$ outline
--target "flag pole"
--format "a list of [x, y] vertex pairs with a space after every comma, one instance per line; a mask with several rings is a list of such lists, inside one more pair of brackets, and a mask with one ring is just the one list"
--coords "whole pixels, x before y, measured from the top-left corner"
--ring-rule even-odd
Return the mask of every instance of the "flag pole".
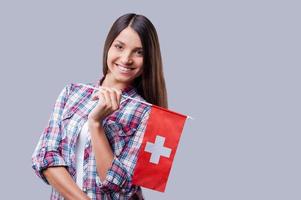
[[[144, 101], [138, 100], [140, 99], [133, 98], [127, 95], [122, 95], [124, 98], [129, 99], [140, 102], [141, 103], [151, 106], [153, 106], [152, 104]], [[100, 90], [100, 89], [86, 84], [80, 83], [79, 84], [88, 88], [90, 88], [96, 90]], [[193, 120], [195, 119], [191, 117], [192, 116], [186, 115], [187, 118]]]

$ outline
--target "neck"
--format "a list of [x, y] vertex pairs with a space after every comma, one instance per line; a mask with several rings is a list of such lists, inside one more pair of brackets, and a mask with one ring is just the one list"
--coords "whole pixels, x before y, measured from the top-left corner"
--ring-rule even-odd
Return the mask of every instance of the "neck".
[[104, 79], [101, 85], [102, 86], [106, 87], [119, 89], [122, 90], [126, 89], [126, 88], [131, 85], [122, 82], [114, 81], [111, 79], [109, 74], [107, 74]]

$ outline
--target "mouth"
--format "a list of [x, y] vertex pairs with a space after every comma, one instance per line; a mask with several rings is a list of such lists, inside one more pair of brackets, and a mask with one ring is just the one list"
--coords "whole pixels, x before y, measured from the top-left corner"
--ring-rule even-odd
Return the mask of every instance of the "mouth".
[[124, 73], [130, 72], [131, 71], [135, 69], [135, 68], [128, 66], [120, 65], [116, 63], [115, 64], [120, 71]]

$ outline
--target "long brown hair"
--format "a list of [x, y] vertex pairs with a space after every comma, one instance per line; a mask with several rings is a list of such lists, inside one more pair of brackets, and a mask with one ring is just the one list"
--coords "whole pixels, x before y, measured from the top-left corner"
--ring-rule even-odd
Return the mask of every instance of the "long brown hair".
[[133, 13], [129, 13], [122, 16], [117, 19], [113, 24], [109, 32], [105, 42], [103, 53], [103, 74], [106, 75], [108, 71], [107, 60], [107, 55], [110, 47], [115, 38], [119, 35], [120, 32], [129, 26], [138, 33], [141, 41], [144, 54], [143, 55], [143, 70], [142, 75], [135, 79], [134, 84], [138, 92], [144, 99], [150, 103], [166, 108], [168, 107], [166, 86], [163, 71], [161, 54], [159, 42], [156, 30], [154, 26], [149, 19], [142, 15], [138, 15]]

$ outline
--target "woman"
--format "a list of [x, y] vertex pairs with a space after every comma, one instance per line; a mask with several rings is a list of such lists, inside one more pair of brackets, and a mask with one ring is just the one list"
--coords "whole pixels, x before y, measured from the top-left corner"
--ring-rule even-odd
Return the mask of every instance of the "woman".
[[[132, 184], [131, 180], [136, 162], [138, 152], [146, 125], [150, 110], [149, 105], [139, 102], [144, 101], [167, 108], [167, 97], [162, 65], [159, 43], [156, 31], [151, 22], [145, 16], [134, 14], [126, 14], [117, 19], [114, 23], [106, 39], [103, 54], [103, 78], [95, 84], [89, 84], [100, 89], [96, 90], [81, 84], [69, 84], [61, 92], [56, 102], [47, 127], [46, 127], [32, 156], [33, 167], [37, 175], [53, 187], [51, 195], [52, 200], [63, 199], [143, 199], [141, 188]], [[127, 96], [140, 100], [139, 101], [127, 98]]]

